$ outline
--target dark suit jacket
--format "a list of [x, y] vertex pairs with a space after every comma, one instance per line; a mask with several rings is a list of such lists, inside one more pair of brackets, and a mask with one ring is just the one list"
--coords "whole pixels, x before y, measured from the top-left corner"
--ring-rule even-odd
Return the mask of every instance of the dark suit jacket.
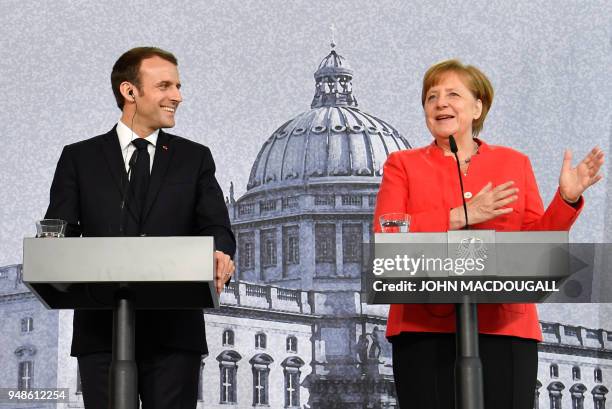
[[[199, 235], [214, 236], [216, 248], [233, 257], [235, 250], [235, 242], [222, 192], [215, 178], [215, 165], [210, 151], [207, 147], [160, 130], [155, 151], [149, 189], [140, 220], [133, 199], [129, 193], [126, 208], [122, 213], [120, 207], [123, 189], [128, 182], [117, 133], [114, 127], [109, 133], [63, 147], [50, 191], [50, 203], [45, 217], [62, 219], [68, 221], [67, 236], [117, 236], [123, 234], [133, 236], [144, 234], [148, 236], [192, 236]], [[203, 315], [201, 310], [137, 311], [136, 322], [137, 351], [153, 351], [161, 347], [168, 347], [207, 353]], [[90, 353], [112, 350], [112, 311], [75, 310], [71, 355], [76, 356]], [[120, 230], [122, 216], [124, 232]]]

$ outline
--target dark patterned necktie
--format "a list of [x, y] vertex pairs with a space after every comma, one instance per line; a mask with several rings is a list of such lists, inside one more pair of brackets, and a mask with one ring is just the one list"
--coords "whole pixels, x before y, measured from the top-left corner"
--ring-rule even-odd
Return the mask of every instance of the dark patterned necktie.
[[130, 180], [130, 185], [136, 199], [139, 213], [142, 211], [148, 189], [150, 176], [150, 156], [147, 148], [150, 142], [142, 138], [138, 138], [131, 142], [136, 148], [132, 156], [131, 163], [135, 155], [138, 155], [135, 163], [132, 169], [132, 174]]

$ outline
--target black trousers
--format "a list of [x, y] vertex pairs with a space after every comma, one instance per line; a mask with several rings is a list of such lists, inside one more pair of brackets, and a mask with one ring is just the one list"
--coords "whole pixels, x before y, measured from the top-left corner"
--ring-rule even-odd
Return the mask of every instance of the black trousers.
[[[399, 406], [402, 409], [455, 409], [454, 396], [455, 334], [423, 333], [403, 333], [390, 339], [393, 349], [393, 369]], [[534, 405], [538, 361], [536, 341], [514, 337], [479, 334], [480, 355], [482, 363], [485, 409], [532, 409]]]
[[[138, 377], [138, 386], [142, 409], [195, 409], [197, 404], [199, 378], [200, 374], [201, 355], [197, 352], [170, 350], [161, 350], [137, 357]], [[109, 373], [112, 356], [110, 352], [102, 352], [77, 357], [81, 379], [83, 398], [86, 409], [109, 409]]]

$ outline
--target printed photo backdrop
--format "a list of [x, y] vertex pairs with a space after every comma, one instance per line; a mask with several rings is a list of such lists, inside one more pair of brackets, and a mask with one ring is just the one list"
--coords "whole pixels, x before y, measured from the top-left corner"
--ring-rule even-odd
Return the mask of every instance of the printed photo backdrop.
[[[427, 145], [432, 139], [425, 125], [420, 100], [421, 79], [428, 66], [451, 57], [479, 67], [491, 78], [497, 95], [481, 136], [489, 143], [511, 146], [530, 156], [544, 202], [548, 203], [555, 192], [564, 148], [572, 148], [577, 161], [596, 144], [609, 153], [611, 133], [610, 83], [612, 15], [608, 1], [559, 2], [505, 1], [451, 2], [384, 1], [260, 2], [222, 1], [171, 3], [158, 1], [118, 2], [75, 2], [63, 0], [51, 3], [4, 0], [0, 17], [1, 49], [0, 69], [3, 94], [0, 183], [0, 267], [21, 263], [22, 237], [35, 235], [34, 221], [44, 216], [55, 165], [63, 146], [108, 131], [120, 117], [110, 87], [110, 68], [121, 53], [134, 46], [153, 45], [172, 51], [178, 57], [184, 100], [177, 113], [177, 125], [172, 132], [210, 146], [217, 165], [217, 179], [227, 196], [232, 182], [236, 199], [244, 194], [252, 165], [264, 141], [284, 122], [309, 109], [314, 91], [313, 74], [322, 58], [329, 53], [331, 40], [354, 69], [353, 90], [360, 108], [389, 122], [414, 146]], [[571, 232], [571, 240], [581, 242], [610, 242], [612, 234], [611, 186], [607, 160], [603, 181], [587, 192], [585, 209]], [[612, 321], [604, 305], [541, 305], [541, 319], [594, 328], [612, 329]]]

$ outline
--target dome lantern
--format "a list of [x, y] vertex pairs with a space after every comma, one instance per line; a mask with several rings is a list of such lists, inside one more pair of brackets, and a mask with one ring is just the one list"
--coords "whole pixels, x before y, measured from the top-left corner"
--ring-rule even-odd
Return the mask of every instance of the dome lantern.
[[332, 51], [322, 60], [314, 74], [315, 82], [315, 93], [310, 108], [342, 106], [358, 107], [356, 98], [352, 95], [352, 86], [353, 72], [345, 59], [334, 50], [335, 44], [332, 40]]

